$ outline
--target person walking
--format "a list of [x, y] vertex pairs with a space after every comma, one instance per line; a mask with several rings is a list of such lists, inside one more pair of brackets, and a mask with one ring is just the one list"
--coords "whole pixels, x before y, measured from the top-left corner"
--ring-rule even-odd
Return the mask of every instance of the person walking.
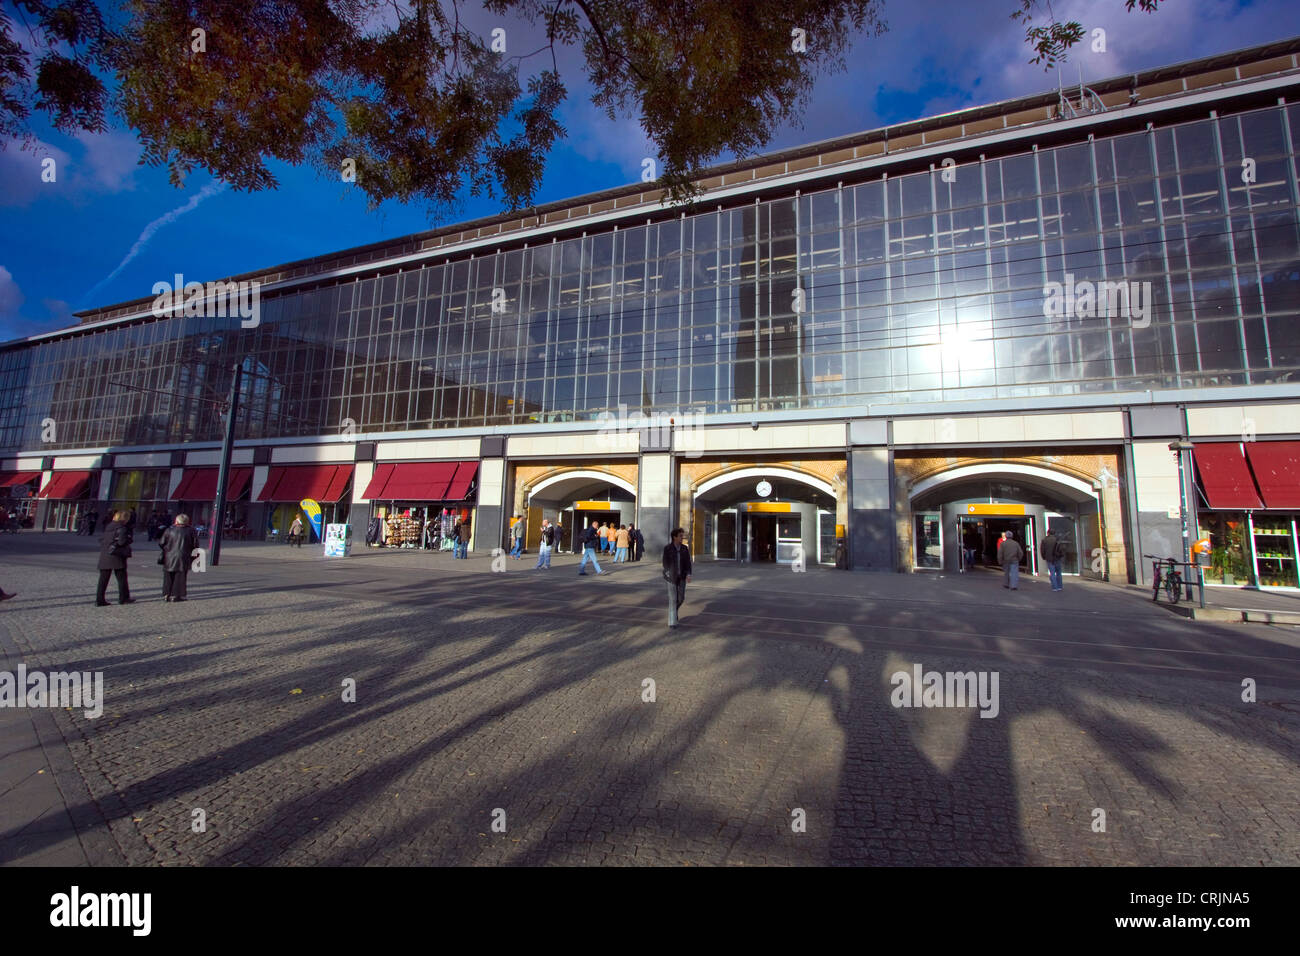
[[1062, 564], [1066, 554], [1066, 549], [1062, 541], [1050, 529], [1040, 543], [1040, 557], [1047, 563], [1051, 588], [1054, 591], [1063, 591]]
[[1024, 552], [1022, 548], [1015, 539], [1013, 533], [1008, 531], [1004, 535], [998, 549], [998, 559], [1004, 570], [1004, 587], [1013, 590], [1018, 589], [1019, 564]]
[[616, 551], [617, 524], [610, 522], [606, 529], [607, 552], [613, 555]]
[[93, 509], [88, 513], [87, 536], [94, 536], [99, 517], [98, 511]]
[[599, 524], [597, 531], [597, 543], [596, 548], [599, 552], [603, 553], [607, 551], [607, 545], [606, 526], [603, 522]]
[[629, 533], [626, 526], [620, 526], [616, 534], [616, 552], [615, 563], [627, 563], [628, 559], [628, 552], [630, 541]]
[[511, 529], [513, 544], [509, 555], [519, 561], [522, 557], [522, 552], [524, 541], [524, 535], [525, 525], [523, 517], [519, 515], [514, 515], [515, 519]]
[[95, 606], [107, 606], [109, 602], [104, 598], [110, 577], [116, 576], [120, 604], [134, 603], [136, 599], [130, 598], [127, 573], [127, 561], [132, 555], [131, 547], [133, 536], [128, 526], [128, 514], [124, 510], [113, 513], [112, 521], [104, 528], [101, 536], [98, 566], [99, 574]]
[[187, 601], [187, 577], [194, 551], [198, 548], [198, 536], [190, 524], [190, 517], [185, 514], [178, 514], [173, 524], [159, 537], [164, 569], [163, 596], [165, 602]]
[[583, 541], [583, 555], [578, 574], [580, 576], [586, 576], [585, 567], [589, 561], [594, 567], [598, 576], [604, 573], [596, 560], [596, 551], [600, 546], [601, 536], [597, 526], [598, 522], [593, 520], [590, 527], [584, 532]]
[[963, 546], [965, 563], [964, 568], [968, 570], [974, 567], [976, 551], [978, 544], [978, 536], [973, 528], [967, 528], [963, 536]]
[[303, 523], [300, 515], [297, 515], [291, 525], [288, 533], [287, 543], [291, 546], [296, 543], [298, 547], [301, 547], [303, 534]]
[[633, 541], [633, 560], [637, 562], [642, 561], [645, 550], [645, 539], [640, 529], [630, 526], [631, 537]]
[[543, 519], [540, 535], [539, 552], [539, 557], [534, 569], [551, 569], [550, 561], [555, 539], [555, 529], [548, 520]]
[[669, 544], [665, 546], [663, 557], [663, 577], [667, 587], [669, 612], [669, 627], [676, 630], [679, 626], [678, 611], [685, 599], [686, 585], [690, 579], [692, 568], [689, 550], [683, 541], [685, 529], [677, 528], [672, 531]]
[[470, 522], [467, 520], [462, 520], [457, 527], [457, 538], [460, 550], [459, 557], [466, 560], [468, 556], [468, 546], [470, 539]]

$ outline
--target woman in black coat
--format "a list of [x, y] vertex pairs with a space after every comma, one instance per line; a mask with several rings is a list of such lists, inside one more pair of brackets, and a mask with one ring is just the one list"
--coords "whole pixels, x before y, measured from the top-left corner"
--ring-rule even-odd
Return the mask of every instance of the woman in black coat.
[[176, 517], [174, 524], [162, 533], [160, 546], [163, 553], [164, 577], [163, 590], [164, 602], [186, 601], [187, 576], [194, 550], [198, 547], [198, 536], [194, 529], [189, 526], [189, 515], [181, 514]]
[[113, 514], [113, 519], [103, 530], [98, 564], [99, 574], [96, 601], [96, 606], [106, 606], [105, 593], [110, 576], [116, 576], [120, 604], [134, 603], [134, 599], [130, 597], [127, 576], [127, 561], [132, 555], [131, 545], [133, 536], [127, 525], [127, 512], [120, 511]]

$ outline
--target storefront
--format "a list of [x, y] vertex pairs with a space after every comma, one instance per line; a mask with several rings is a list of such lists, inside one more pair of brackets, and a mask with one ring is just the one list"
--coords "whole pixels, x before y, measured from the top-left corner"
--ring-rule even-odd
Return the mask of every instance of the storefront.
[[0, 505], [11, 519], [17, 522], [19, 528], [33, 528], [35, 509], [35, 497], [39, 490], [42, 475], [41, 471], [0, 471]]
[[155, 513], [166, 514], [169, 510], [168, 491], [171, 473], [169, 468], [133, 470], [115, 470], [112, 475], [112, 493], [108, 505], [109, 512], [124, 511], [135, 511], [137, 532], [143, 536], [143, 529], [148, 527]]
[[50, 480], [40, 492], [38, 498], [47, 500], [50, 504], [44, 526], [46, 530], [75, 531], [82, 516], [93, 507], [92, 486], [98, 473], [87, 471], [55, 471]]
[[457, 521], [468, 521], [473, 528], [474, 510], [471, 500], [478, 468], [478, 461], [382, 463], [377, 466], [363, 496], [371, 502], [370, 519], [365, 530], [366, 544], [373, 546], [415, 549], [451, 550], [451, 531]]
[[302, 512], [301, 502], [309, 498], [320, 504], [322, 525], [334, 523], [346, 523], [350, 509], [346, 494], [350, 487], [354, 468], [352, 464], [305, 464], [296, 465], [271, 466], [265, 483], [256, 500], [271, 505], [268, 509], [265, 534], [267, 540], [286, 541], [295, 518], [302, 517], [307, 542], [319, 540], [307, 516]]
[[1300, 544], [1297, 525], [1300, 520], [1300, 442], [1276, 441], [1272, 442], [1196, 442], [1194, 449], [1198, 499], [1197, 537], [1210, 540], [1210, 563], [1205, 571], [1207, 584], [1226, 586], [1295, 589], [1300, 587], [1297, 572]]
[[[175, 513], [189, 514], [192, 526], [201, 533], [210, 527], [219, 477], [219, 467], [187, 467], [170, 499]], [[248, 467], [231, 467], [227, 481], [225, 529], [224, 534], [238, 539], [249, 535], [250, 488], [253, 469]]]

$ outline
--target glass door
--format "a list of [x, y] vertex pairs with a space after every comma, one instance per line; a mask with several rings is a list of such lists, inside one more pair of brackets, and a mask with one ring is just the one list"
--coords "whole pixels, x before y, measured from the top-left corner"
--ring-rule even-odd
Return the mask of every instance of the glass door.
[[[776, 518], [777, 533], [775, 558], [778, 563], [790, 564], [795, 561], [798, 551], [802, 544], [801, 529], [801, 514], [792, 514]], [[804, 556], [805, 566], [809, 560], [809, 556]]]
[[942, 551], [941, 514], [935, 513], [914, 514], [915, 568], [920, 569], [940, 569], [942, 564]]

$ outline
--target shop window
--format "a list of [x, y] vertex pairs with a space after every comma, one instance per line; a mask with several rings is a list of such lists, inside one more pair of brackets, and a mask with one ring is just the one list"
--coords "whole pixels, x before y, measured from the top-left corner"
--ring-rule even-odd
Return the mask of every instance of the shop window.
[[835, 512], [820, 511], [818, 516], [819, 524], [819, 559], [822, 564], [834, 564], [836, 555]]
[[940, 513], [926, 513], [914, 515], [915, 568], [938, 569], [942, 566], [940, 519]]
[[1214, 512], [1200, 515], [1198, 538], [1209, 538], [1211, 546], [1210, 565], [1205, 571], [1207, 583], [1230, 585], [1249, 585], [1253, 579], [1250, 546], [1247, 539], [1248, 523], [1245, 512]]
[[1255, 555], [1255, 564], [1258, 584], [1262, 587], [1297, 587], [1297, 569], [1293, 518], [1289, 515], [1256, 515], [1251, 518], [1252, 539]]

